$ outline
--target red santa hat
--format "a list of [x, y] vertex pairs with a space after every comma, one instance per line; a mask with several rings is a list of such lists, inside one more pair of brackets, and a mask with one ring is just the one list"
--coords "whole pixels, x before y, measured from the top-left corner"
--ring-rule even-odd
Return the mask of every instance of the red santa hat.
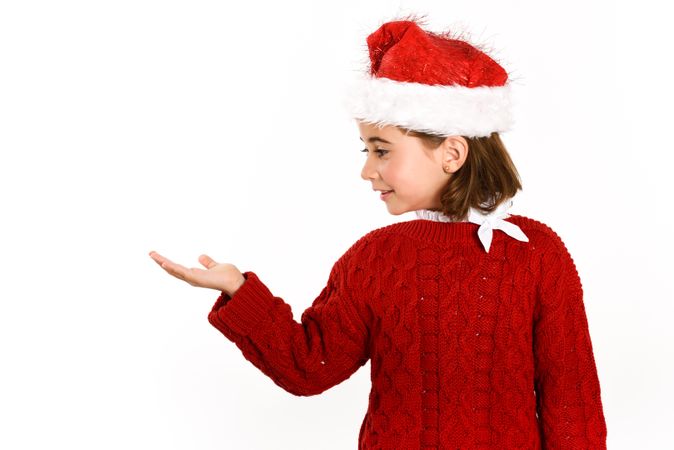
[[499, 64], [485, 53], [467, 42], [450, 37], [449, 33], [434, 33], [421, 29], [416, 20], [399, 20], [385, 23], [366, 38], [369, 51], [369, 73], [349, 85], [346, 93], [345, 104], [350, 116], [364, 122], [382, 125], [394, 125], [442, 136], [461, 135], [468, 137], [488, 136], [493, 132], [508, 131], [512, 125], [510, 90], [507, 73]]

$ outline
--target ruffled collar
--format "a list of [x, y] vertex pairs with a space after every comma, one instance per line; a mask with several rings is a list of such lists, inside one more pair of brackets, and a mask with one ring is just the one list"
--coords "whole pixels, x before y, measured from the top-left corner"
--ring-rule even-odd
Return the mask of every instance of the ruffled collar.
[[[511, 216], [507, 212], [512, 205], [513, 199], [509, 199], [502, 203], [490, 214], [484, 214], [481, 210], [474, 208], [470, 208], [467, 219], [460, 222], [470, 222], [480, 225], [477, 231], [478, 236], [486, 252], [489, 252], [493, 234], [493, 230], [500, 229], [511, 237], [521, 241], [528, 242], [528, 238], [518, 226], [513, 223], [502, 220]], [[429, 220], [441, 222], [455, 222], [441, 211], [424, 209], [414, 211], [418, 219]]]

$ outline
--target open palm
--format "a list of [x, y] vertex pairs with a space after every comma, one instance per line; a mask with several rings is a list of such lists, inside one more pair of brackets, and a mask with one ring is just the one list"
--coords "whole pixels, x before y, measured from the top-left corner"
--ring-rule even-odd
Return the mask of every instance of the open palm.
[[222, 291], [231, 296], [235, 293], [245, 280], [242, 274], [237, 267], [232, 264], [226, 263], [216, 263], [213, 259], [206, 255], [202, 255], [197, 259], [207, 269], [193, 268], [187, 268], [179, 264], [175, 263], [154, 251], [150, 251], [149, 256], [156, 262], [167, 272], [175, 277], [187, 282], [192, 286], [208, 288]]

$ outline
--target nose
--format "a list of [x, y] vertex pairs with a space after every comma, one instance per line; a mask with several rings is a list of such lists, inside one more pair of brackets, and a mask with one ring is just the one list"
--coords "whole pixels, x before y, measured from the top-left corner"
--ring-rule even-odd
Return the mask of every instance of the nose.
[[376, 178], [377, 177], [377, 173], [375, 169], [370, 163], [370, 158], [368, 157], [361, 171], [361, 178], [367, 181], [368, 180], [372, 180]]

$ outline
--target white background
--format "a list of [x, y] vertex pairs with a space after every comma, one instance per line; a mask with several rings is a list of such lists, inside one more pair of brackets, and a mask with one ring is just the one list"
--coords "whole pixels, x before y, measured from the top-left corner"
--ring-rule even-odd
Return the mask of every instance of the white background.
[[0, 416], [0, 449], [354, 449], [370, 391], [369, 362], [345, 382], [316, 397], [296, 397], [282, 390], [243, 357], [237, 348], [206, 321], [217, 291], [193, 287], [165, 273], [147, 254], [153, 249], [184, 265], [197, 267], [200, 253], [257, 273], [273, 292], [291, 304], [296, 319], [321, 291], [333, 263], [356, 239], [372, 229], [414, 217], [392, 216], [359, 173], [364, 158], [357, 128], [341, 108], [342, 82], [364, 67], [365, 37], [383, 22], [410, 12], [427, 14], [428, 29], [469, 31], [474, 43], [487, 45], [514, 80], [516, 126], [502, 137], [520, 173], [524, 186], [510, 211], [545, 222], [561, 235], [581, 272], [611, 449], [660, 449], [674, 446], [671, 434], [674, 368], [672, 301], [672, 79], [670, 15], [653, 2], [428, 1], [250, 2], [193, 1], [21, 1], [0, 2]]

